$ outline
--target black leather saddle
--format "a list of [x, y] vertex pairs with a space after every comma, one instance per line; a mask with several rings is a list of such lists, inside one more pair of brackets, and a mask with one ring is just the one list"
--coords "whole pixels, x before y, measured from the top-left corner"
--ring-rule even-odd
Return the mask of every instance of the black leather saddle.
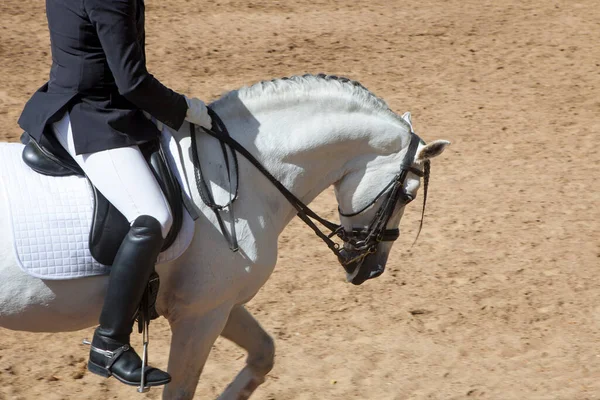
[[[112, 265], [118, 249], [130, 227], [129, 223], [123, 215], [91, 184], [93, 189], [94, 207], [93, 218], [89, 238], [89, 245], [90, 251], [95, 260], [104, 265]], [[25, 146], [22, 155], [23, 161], [35, 171], [41, 174], [51, 176], [85, 176], [83, 171], [53, 135], [43, 135], [42, 141], [38, 143], [30, 138], [26, 132], [21, 135], [21, 141]], [[169, 248], [175, 240], [182, 225], [183, 217], [183, 204], [180, 186], [169, 167], [159, 140], [155, 140], [139, 146], [161, 187], [170, 206], [173, 218], [173, 224], [163, 246], [163, 250]]]

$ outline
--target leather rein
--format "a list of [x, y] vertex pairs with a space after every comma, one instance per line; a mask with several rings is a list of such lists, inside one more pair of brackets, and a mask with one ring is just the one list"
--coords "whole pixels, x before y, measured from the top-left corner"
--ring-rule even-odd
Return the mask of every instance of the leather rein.
[[[297, 215], [321, 239], [337, 257], [340, 263], [345, 266], [361, 261], [367, 256], [376, 252], [379, 243], [385, 241], [395, 241], [399, 236], [399, 229], [386, 229], [387, 224], [392, 216], [397, 204], [400, 203], [404, 206], [414, 198], [403, 190], [404, 184], [409, 171], [424, 179], [424, 197], [421, 221], [415, 242], [419, 236], [423, 223], [429, 174], [429, 161], [424, 162], [424, 172], [412, 166], [413, 161], [419, 144], [422, 140], [411, 130], [411, 138], [408, 150], [402, 162], [400, 171], [381, 191], [372, 201], [357, 212], [345, 213], [338, 209], [340, 215], [346, 217], [359, 215], [377, 203], [381, 198], [386, 197], [368, 227], [347, 231], [340, 225], [322, 218], [285, 187], [244, 147], [230, 136], [225, 124], [215, 112], [209, 108], [209, 113], [213, 122], [212, 130], [199, 126], [201, 130], [219, 141], [224, 155], [227, 172], [231, 184], [232, 168], [235, 172], [235, 190], [230, 190], [231, 196], [229, 202], [224, 205], [216, 205], [203, 176], [197, 149], [195, 126], [190, 123], [190, 135], [195, 178], [199, 194], [205, 205], [212, 209], [216, 216], [221, 229], [229, 244], [230, 249], [235, 252], [239, 250], [233, 214], [233, 204], [238, 196], [238, 186], [239, 182], [237, 152], [241, 154], [261, 172], [280, 192], [297, 211]], [[357, 255], [350, 258], [340, 249], [340, 245], [332, 240], [336, 235]], [[223, 219], [219, 213], [227, 209], [231, 217], [231, 236], [227, 233]], [[319, 222], [332, 233], [326, 234], [314, 223], [313, 219]], [[233, 149], [231, 159], [225, 145]], [[192, 215], [196, 220], [197, 216]]]

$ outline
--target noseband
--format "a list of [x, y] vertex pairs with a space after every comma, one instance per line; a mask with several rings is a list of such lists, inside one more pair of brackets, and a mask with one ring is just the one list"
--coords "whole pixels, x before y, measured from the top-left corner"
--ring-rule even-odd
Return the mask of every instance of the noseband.
[[[412, 131], [409, 147], [400, 167], [400, 171], [380, 192], [371, 202], [357, 212], [345, 213], [338, 209], [340, 216], [351, 217], [361, 214], [384, 198], [383, 202], [368, 226], [362, 229], [345, 230], [343, 226], [331, 222], [319, 216], [285, 187], [247, 150], [230, 136], [223, 122], [213, 110], [208, 109], [213, 122], [213, 130], [200, 127], [203, 131], [241, 154], [259, 170], [281, 193], [297, 211], [297, 216], [305, 222], [326, 244], [349, 274], [353, 274], [352, 283], [359, 284], [366, 280], [379, 276], [384, 270], [366, 271], [359, 271], [366, 258], [375, 253], [380, 242], [397, 240], [399, 236], [399, 229], [385, 229], [398, 203], [404, 206], [414, 199], [403, 188], [409, 171], [424, 179], [424, 197], [422, 218], [424, 214], [429, 174], [429, 161], [424, 162], [424, 172], [412, 166], [421, 139]], [[234, 251], [238, 250], [234, 224], [230, 237], [226, 234], [220, 213], [225, 207], [231, 211], [236, 196], [226, 205], [220, 206], [213, 203], [211, 199], [207, 200], [205, 190], [200, 190], [201, 198], [216, 214], [224, 234], [230, 243], [230, 248]], [[196, 145], [196, 136], [194, 125], [190, 124], [190, 132], [192, 151], [192, 158], [198, 188], [205, 188], [205, 183], [200, 179], [202, 175]], [[314, 223], [313, 218], [332, 232], [327, 235]], [[332, 236], [338, 236], [344, 243], [344, 248], [332, 240]], [[237, 162], [234, 162], [236, 180], [238, 175]], [[417, 234], [418, 238], [423, 222], [423, 217]], [[226, 156], [228, 172], [230, 167]]]

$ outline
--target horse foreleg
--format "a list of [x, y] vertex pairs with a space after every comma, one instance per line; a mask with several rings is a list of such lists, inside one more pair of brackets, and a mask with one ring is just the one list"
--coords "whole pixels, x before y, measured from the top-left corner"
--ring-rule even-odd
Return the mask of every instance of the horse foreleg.
[[263, 383], [268, 372], [273, 368], [275, 349], [273, 340], [250, 313], [242, 306], [237, 306], [232, 309], [226, 325], [221, 335], [230, 340], [244, 349], [248, 352], [248, 357], [246, 361], [246, 365], [239, 373], [218, 399], [219, 400], [244, 400], [249, 398], [259, 385]]
[[172, 380], [163, 390], [163, 400], [187, 400], [193, 398], [201, 374], [213, 344], [225, 326], [231, 306], [227, 305], [218, 308], [206, 314], [199, 316], [193, 316], [179, 317], [170, 322], [172, 332], [172, 336], [168, 366], [168, 372], [172, 375]]

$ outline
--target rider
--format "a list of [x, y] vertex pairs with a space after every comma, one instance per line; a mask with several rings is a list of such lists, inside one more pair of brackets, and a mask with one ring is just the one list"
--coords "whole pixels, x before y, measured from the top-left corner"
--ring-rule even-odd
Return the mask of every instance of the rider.
[[[52, 60], [49, 81], [37, 91], [27, 103], [18, 123], [35, 140], [40, 142], [42, 135], [54, 135], [65, 149], [70, 153], [96, 187], [130, 221], [131, 227], [119, 249], [111, 269], [108, 287], [98, 327], [95, 331], [88, 366], [89, 371], [106, 377], [113, 376], [127, 384], [140, 385], [142, 360], [129, 345], [135, 314], [164, 240], [172, 224], [171, 209], [137, 145], [159, 138], [160, 133], [155, 124], [145, 117], [146, 112], [170, 128], [178, 130], [185, 120], [210, 129], [212, 123], [204, 103], [196, 98], [188, 98], [165, 87], [147, 71], [145, 53], [144, 0], [46, 0], [46, 11], [51, 40]], [[150, 367], [146, 375], [146, 384], [154, 386], [170, 382], [170, 374]]]

